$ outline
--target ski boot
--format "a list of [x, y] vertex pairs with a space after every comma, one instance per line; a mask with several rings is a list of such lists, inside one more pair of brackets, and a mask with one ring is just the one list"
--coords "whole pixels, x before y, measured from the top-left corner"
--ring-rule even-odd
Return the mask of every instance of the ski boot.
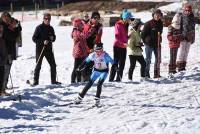
[[93, 99], [95, 100], [95, 104], [93, 104], [97, 107], [100, 107], [101, 106], [100, 102], [100, 98], [96, 97]]
[[81, 103], [83, 98], [79, 95], [78, 96], [74, 101], [74, 104], [80, 104]]

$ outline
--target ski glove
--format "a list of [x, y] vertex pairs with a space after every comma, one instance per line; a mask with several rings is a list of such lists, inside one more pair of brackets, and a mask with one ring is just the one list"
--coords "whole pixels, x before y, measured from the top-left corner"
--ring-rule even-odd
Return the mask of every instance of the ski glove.
[[49, 43], [49, 41], [47, 40], [46, 41], [45, 39], [44, 44], [46, 47]]

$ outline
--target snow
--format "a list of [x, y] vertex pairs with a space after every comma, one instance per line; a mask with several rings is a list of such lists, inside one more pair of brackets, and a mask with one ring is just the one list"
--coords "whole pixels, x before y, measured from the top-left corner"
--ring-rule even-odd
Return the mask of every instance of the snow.
[[[19, 50], [20, 56], [13, 64], [11, 72], [14, 89], [8, 92], [22, 95], [22, 102], [14, 101], [0, 101], [0, 133], [27, 134], [32, 133], [39, 134], [52, 134], [56, 133], [61, 134], [147, 134], [200, 134], [200, 82], [200, 43], [199, 30], [200, 26], [196, 26], [196, 41], [191, 47], [188, 59], [187, 70], [176, 74], [174, 79], [163, 78], [159, 79], [153, 79], [150, 81], [140, 81], [139, 68], [138, 63], [134, 73], [133, 81], [128, 81], [127, 76], [129, 65], [129, 59], [127, 58], [122, 82], [108, 82], [108, 79], [104, 82], [101, 102], [103, 106], [100, 108], [90, 108], [94, 103], [93, 98], [96, 92], [96, 84], [90, 89], [84, 99], [82, 104], [76, 105], [70, 104], [85, 85], [85, 83], [75, 84], [70, 84], [70, 77], [73, 66], [72, 50], [73, 42], [70, 36], [72, 26], [61, 27], [57, 25], [61, 18], [53, 17], [51, 23], [55, 29], [57, 39], [54, 45], [54, 50], [57, 66], [58, 78], [63, 84], [58, 86], [54, 85], [50, 85], [50, 76], [48, 63], [44, 59], [40, 75], [40, 86], [32, 87], [26, 84], [26, 80], [30, 78], [35, 65], [35, 45], [32, 41], [32, 35], [36, 26], [42, 22], [42, 13], [38, 14], [39, 20], [27, 20], [22, 23], [23, 29], [23, 47]], [[167, 77], [169, 54], [168, 42], [166, 38], [167, 28], [164, 28], [162, 48], [162, 53], [161, 76]], [[112, 48], [114, 37], [114, 27], [104, 27], [102, 40], [106, 51], [112, 56]], [[151, 18], [151, 13], [147, 12], [134, 13], [135, 17], [140, 17], [144, 22]], [[20, 13], [15, 13], [15, 17], [20, 16]], [[153, 62], [150, 70], [153, 71]], [[9, 81], [9, 87], [11, 87], [11, 81]]]

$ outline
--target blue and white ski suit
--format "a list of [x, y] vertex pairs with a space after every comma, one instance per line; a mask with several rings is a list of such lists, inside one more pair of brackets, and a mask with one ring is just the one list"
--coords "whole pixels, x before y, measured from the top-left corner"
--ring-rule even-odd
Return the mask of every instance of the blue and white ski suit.
[[97, 84], [97, 90], [96, 97], [99, 98], [100, 98], [101, 91], [103, 82], [104, 82], [108, 75], [109, 67], [109, 61], [112, 65], [114, 64], [114, 60], [110, 57], [108, 53], [104, 52], [99, 56], [97, 56], [96, 52], [91, 53], [86, 59], [85, 62], [88, 63], [92, 61], [94, 61], [94, 65], [92, 73], [90, 77], [90, 79], [88, 83], [86, 85], [83, 90], [79, 95], [83, 98], [87, 92], [89, 88], [93, 85], [94, 81], [99, 78], [99, 80]]

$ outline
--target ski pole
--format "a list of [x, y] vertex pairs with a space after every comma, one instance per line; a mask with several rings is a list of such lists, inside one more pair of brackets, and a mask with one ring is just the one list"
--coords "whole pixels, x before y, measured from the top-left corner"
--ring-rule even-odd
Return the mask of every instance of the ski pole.
[[[46, 46], [44, 45], [41, 52], [40, 53], [38, 60], [36, 62], [36, 66], [35, 66], [36, 68], [41, 58], [43, 53]], [[32, 69], [31, 74], [32, 76], [34, 72], [34, 71]], [[30, 83], [30, 80], [27, 80], [26, 83]], [[32, 79], [31, 77], [30, 79]]]
[[43, 53], [46, 46], [47, 45], [44, 45], [38, 59], [36, 63], [36, 67], [37, 66], [41, 58]]

